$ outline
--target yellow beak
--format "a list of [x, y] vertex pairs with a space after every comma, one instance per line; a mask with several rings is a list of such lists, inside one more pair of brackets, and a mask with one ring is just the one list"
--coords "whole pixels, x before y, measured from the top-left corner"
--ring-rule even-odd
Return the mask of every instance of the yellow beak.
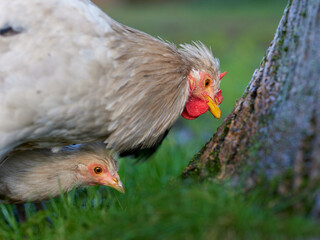
[[214, 102], [208, 95], [204, 96], [207, 97], [208, 101], [208, 104], [207, 102], [209, 109], [209, 110], [212, 114], [213, 116], [219, 120], [221, 117], [221, 111], [216, 101]]

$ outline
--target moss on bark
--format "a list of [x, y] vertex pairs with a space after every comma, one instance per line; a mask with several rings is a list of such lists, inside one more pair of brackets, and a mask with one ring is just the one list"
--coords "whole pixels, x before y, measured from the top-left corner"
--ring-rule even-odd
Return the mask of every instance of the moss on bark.
[[275, 194], [281, 199], [291, 199], [288, 209], [299, 209], [316, 216], [320, 216], [320, 96], [320, 86], [319, 82], [320, 72], [320, 2], [316, 0], [291, 0], [288, 4], [273, 40], [260, 66], [255, 72], [243, 96], [237, 102], [233, 111], [225, 120], [210, 140], [193, 159], [183, 173], [184, 178], [191, 176], [201, 179], [215, 178], [222, 179], [230, 177], [236, 181], [241, 179], [245, 189], [252, 189], [258, 185], [266, 186], [265, 191]]

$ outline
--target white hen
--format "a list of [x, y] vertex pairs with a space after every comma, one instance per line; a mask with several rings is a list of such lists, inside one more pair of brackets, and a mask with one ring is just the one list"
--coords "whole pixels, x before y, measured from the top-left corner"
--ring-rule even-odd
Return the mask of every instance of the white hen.
[[16, 147], [22, 149], [49, 147], [88, 142], [105, 141], [108, 147], [120, 152], [133, 152], [137, 149], [149, 148], [160, 142], [180, 114], [187, 119], [193, 119], [209, 110], [219, 119], [220, 113], [218, 106], [221, 102], [220, 78], [224, 75], [219, 73], [219, 62], [203, 44], [184, 45], [180, 48], [118, 23], [114, 21], [89, 1], [85, 0], [1, 0], [0, 4], [0, 158]]

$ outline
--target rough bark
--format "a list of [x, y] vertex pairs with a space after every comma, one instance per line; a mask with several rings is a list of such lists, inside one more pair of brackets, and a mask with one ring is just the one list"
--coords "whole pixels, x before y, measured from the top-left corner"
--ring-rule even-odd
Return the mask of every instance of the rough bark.
[[255, 72], [243, 96], [238, 100], [234, 109], [210, 140], [188, 165], [183, 173], [184, 177], [196, 176], [202, 179], [211, 178], [216, 178], [220, 179], [228, 177], [237, 180], [241, 179], [245, 181], [245, 186], [249, 188], [267, 182], [269, 191], [273, 194], [280, 195], [294, 200], [290, 207], [320, 217], [320, 80], [320, 0], [293, 0], [288, 3], [273, 40], [259, 68]]

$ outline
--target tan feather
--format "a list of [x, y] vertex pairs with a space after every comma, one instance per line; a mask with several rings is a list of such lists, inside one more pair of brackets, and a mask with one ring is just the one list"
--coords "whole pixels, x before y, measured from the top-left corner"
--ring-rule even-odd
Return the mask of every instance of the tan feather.
[[51, 197], [55, 197], [61, 193], [70, 191], [74, 188], [87, 186], [91, 179], [79, 176], [79, 166], [87, 166], [92, 163], [99, 164], [106, 166], [111, 175], [115, 175], [118, 170], [118, 165], [116, 161], [105, 148], [104, 144], [88, 144], [77, 146], [71, 146], [63, 148], [58, 152], [54, 153], [49, 149], [33, 150], [21, 151], [10, 154], [4, 163], [0, 166], [0, 196], [5, 202], [14, 203], [18, 203], [42, 201]]

